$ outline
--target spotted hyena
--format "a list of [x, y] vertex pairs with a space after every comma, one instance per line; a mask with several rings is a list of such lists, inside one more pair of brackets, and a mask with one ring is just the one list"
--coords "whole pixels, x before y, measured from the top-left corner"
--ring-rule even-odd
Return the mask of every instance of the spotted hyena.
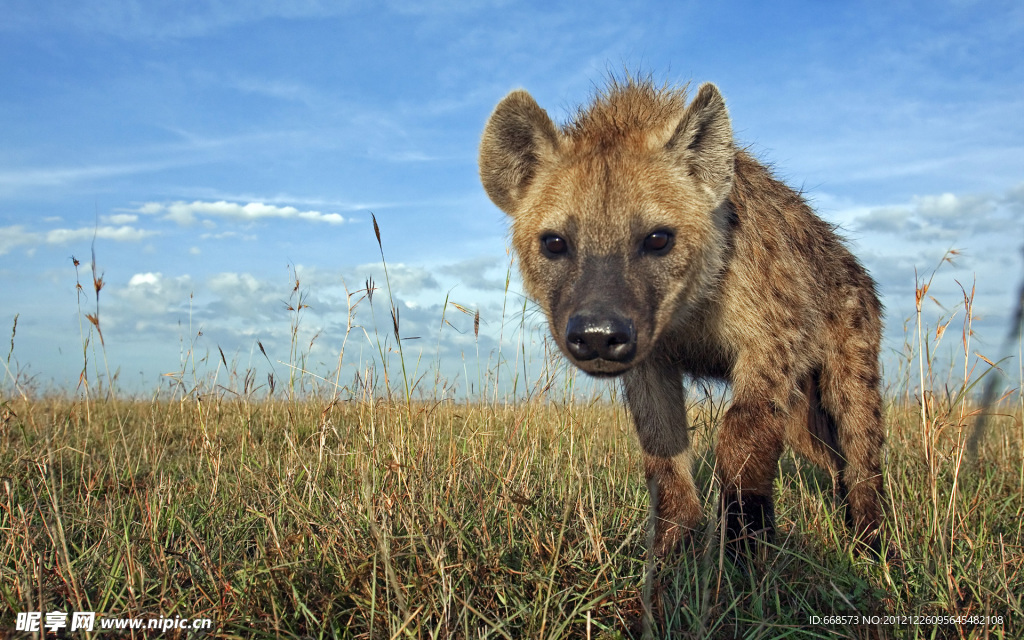
[[716, 440], [717, 474], [722, 487], [721, 506], [730, 540], [749, 540], [751, 534], [772, 535], [774, 516], [772, 488], [784, 442], [831, 473], [848, 504], [847, 520], [861, 541], [875, 546], [882, 513], [880, 455], [884, 442], [878, 361], [882, 310], [871, 278], [830, 226], [817, 216], [799, 194], [775, 178], [767, 168], [735, 144], [724, 100], [714, 84], [704, 84], [688, 105], [685, 89], [659, 88], [644, 80], [613, 81], [569, 122], [558, 127], [526, 91], [513, 91], [498, 104], [483, 133], [479, 161], [482, 182], [491, 200], [512, 218], [512, 238], [526, 290], [545, 312], [556, 344], [573, 364], [594, 377], [621, 377], [625, 400], [636, 426], [649, 488], [657, 508], [656, 552], [667, 552], [702, 519], [701, 503], [692, 476], [693, 461], [685, 409], [683, 376], [729, 381], [733, 395]]

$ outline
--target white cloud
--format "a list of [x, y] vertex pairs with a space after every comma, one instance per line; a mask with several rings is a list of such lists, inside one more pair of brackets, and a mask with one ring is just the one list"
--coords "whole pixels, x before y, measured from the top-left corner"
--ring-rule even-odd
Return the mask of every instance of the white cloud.
[[134, 319], [145, 317], [160, 316], [179, 309], [187, 303], [194, 288], [193, 281], [189, 275], [166, 277], [160, 272], [143, 272], [132, 275], [125, 287], [113, 290], [112, 295], [122, 304], [115, 307], [112, 314], [115, 318]]
[[367, 275], [372, 276], [379, 293], [387, 294], [388, 281], [393, 292], [401, 292], [406, 295], [414, 295], [426, 289], [438, 289], [440, 286], [432, 274], [427, 270], [421, 267], [407, 265], [403, 263], [387, 264], [386, 274], [383, 263], [361, 265], [353, 270], [357, 276], [356, 281], [361, 282]]
[[0, 255], [4, 255], [18, 246], [29, 245], [33, 247], [43, 244], [59, 245], [73, 242], [90, 241], [94, 238], [111, 240], [119, 242], [134, 242], [160, 233], [155, 231], [148, 231], [125, 225], [119, 226], [107, 226], [72, 229], [61, 228], [43, 232], [27, 231], [22, 224], [0, 228]]
[[1024, 183], [1020, 183], [1015, 187], [1007, 192], [1002, 199], [1002, 203], [1018, 214], [1024, 214]]
[[138, 241], [159, 234], [157, 231], [148, 231], [125, 225], [116, 227], [112, 226], [104, 226], [93, 228], [65, 229], [55, 229], [45, 233], [46, 242], [50, 244], [64, 244], [77, 241], [90, 240], [94, 238], [101, 239], [107, 239], [122, 242]]
[[156, 286], [160, 281], [163, 275], [159, 273], [146, 272], [148, 273], [136, 274], [131, 277], [128, 284], [129, 287], [146, 286]]
[[[501, 261], [495, 256], [482, 256], [439, 267], [438, 272], [457, 278], [460, 283], [471, 288], [484, 291], [503, 291], [506, 286], [505, 282], [508, 264]], [[488, 271], [494, 271], [495, 277], [487, 277]]]
[[254, 241], [258, 239], [256, 235], [250, 234], [243, 234], [233, 231], [224, 231], [226, 232], [214, 233], [204, 233], [200, 235], [200, 238], [204, 240], [219, 240], [237, 238], [246, 241]]
[[191, 202], [177, 201], [168, 204], [152, 202], [146, 203], [136, 209], [138, 213], [148, 215], [160, 215], [165, 219], [174, 221], [180, 224], [190, 224], [203, 217], [212, 217], [248, 221], [271, 219], [295, 219], [313, 222], [321, 222], [338, 225], [347, 221], [344, 217], [336, 213], [326, 213], [314, 210], [300, 210], [292, 206], [279, 206], [256, 202], [242, 204], [223, 201], [195, 201]]
[[35, 232], [26, 231], [24, 225], [13, 225], [15, 226], [0, 227], [0, 255], [3, 255], [15, 248], [24, 245], [38, 245], [42, 239], [42, 234]]
[[241, 192], [232, 192], [216, 190], [206, 190], [202, 193], [207, 200], [214, 200], [260, 202], [267, 204], [301, 206], [329, 208], [336, 211], [347, 212], [358, 212], [384, 210], [402, 206], [406, 206], [410, 203], [380, 201], [372, 202], [357, 202], [282, 193], [272, 195]]
[[101, 217], [102, 221], [108, 224], [122, 225], [134, 223], [138, 221], [138, 215], [122, 213], [123, 214], [118, 214], [106, 215]]
[[256, 279], [253, 275], [246, 273], [241, 274], [230, 272], [226, 272], [211, 276], [208, 280], [208, 285], [213, 292], [220, 293], [237, 293], [240, 289], [248, 293], [254, 293], [258, 291], [262, 288], [260, 281]]
[[153, 215], [161, 213], [164, 209], [164, 205], [154, 202], [150, 202], [144, 204], [137, 209], [138, 213], [149, 215]]
[[288, 293], [286, 286], [258, 278], [248, 273], [223, 272], [196, 279], [189, 275], [168, 276], [161, 272], [139, 272], [132, 275], [125, 285], [110, 284], [109, 291], [111, 301], [105, 313], [110, 326], [131, 327], [138, 333], [166, 332], [170, 335], [180, 335], [184, 330], [180, 323], [186, 322], [196, 330], [201, 328], [204, 334], [215, 332], [222, 336], [271, 335], [280, 329], [270, 324], [268, 320], [280, 320], [281, 331], [288, 327], [287, 313], [283, 303]]
[[980, 194], [957, 195], [950, 193], [912, 197], [910, 203], [868, 208], [859, 208], [853, 211], [839, 212], [838, 217], [848, 220], [856, 231], [895, 234], [906, 240], [927, 241], [953, 241], [974, 233], [1005, 233], [1012, 228], [1019, 232], [1020, 224], [1012, 210], [1018, 205], [1019, 195], [1024, 189], [1024, 184], [1001, 195]]
[[223, 272], [209, 277], [206, 282], [206, 288], [214, 298], [205, 308], [204, 314], [208, 317], [222, 322], [239, 321], [252, 321], [258, 318], [266, 318], [285, 306], [283, 302], [288, 292], [278, 283], [262, 280], [248, 273]]

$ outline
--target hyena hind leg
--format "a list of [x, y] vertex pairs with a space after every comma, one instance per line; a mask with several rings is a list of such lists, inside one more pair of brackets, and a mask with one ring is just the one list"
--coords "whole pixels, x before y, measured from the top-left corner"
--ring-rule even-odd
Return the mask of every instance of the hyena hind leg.
[[847, 490], [843, 476], [846, 464], [839, 441], [838, 430], [834, 417], [822, 407], [820, 387], [820, 370], [815, 370], [808, 374], [802, 383], [800, 400], [791, 413], [786, 435], [786, 441], [794, 451], [829, 474], [833, 484], [835, 502], [843, 508], [847, 525], [852, 528], [853, 522], [850, 511], [847, 507]]
[[832, 371], [824, 370], [821, 378], [820, 395], [823, 412], [834, 419], [837, 443], [844, 462], [839, 479], [847, 500], [847, 521], [857, 541], [875, 551], [879, 552], [879, 533], [883, 516], [883, 482], [881, 465], [885, 434], [882, 412], [882, 402], [878, 382], [877, 363], [865, 371], [854, 371], [851, 366], [844, 366]]
[[652, 515], [655, 521], [654, 553], [662, 557], [676, 549], [684, 537], [697, 527], [702, 517], [702, 507], [692, 475], [693, 463], [681, 372], [668, 363], [648, 359], [626, 373], [623, 380], [623, 388], [627, 406], [632, 416], [643, 455], [644, 469], [652, 501]]

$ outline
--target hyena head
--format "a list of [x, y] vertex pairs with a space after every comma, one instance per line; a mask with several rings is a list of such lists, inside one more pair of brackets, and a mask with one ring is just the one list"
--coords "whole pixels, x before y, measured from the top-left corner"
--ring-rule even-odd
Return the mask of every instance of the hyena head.
[[479, 157], [481, 180], [491, 200], [512, 218], [512, 239], [527, 293], [543, 308], [558, 346], [577, 367], [594, 376], [620, 375], [653, 352], [668, 326], [685, 321], [686, 311], [711, 294], [726, 257], [729, 208], [727, 200], [733, 181], [734, 150], [729, 117], [718, 89], [706, 83], [688, 106], [684, 90], [656, 89], [647, 82], [615, 82], [569, 123], [558, 128], [525, 90], [513, 91], [499, 103], [485, 127]]

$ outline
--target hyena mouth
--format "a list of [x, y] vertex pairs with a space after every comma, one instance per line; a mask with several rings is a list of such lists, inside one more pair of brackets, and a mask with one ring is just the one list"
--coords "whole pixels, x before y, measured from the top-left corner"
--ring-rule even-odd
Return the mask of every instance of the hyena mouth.
[[566, 350], [576, 366], [589, 374], [599, 376], [610, 376], [619, 375], [629, 369], [636, 355], [637, 349], [637, 334], [634, 322], [630, 319], [613, 314], [588, 312], [584, 311], [572, 315], [567, 322], [565, 337]]

